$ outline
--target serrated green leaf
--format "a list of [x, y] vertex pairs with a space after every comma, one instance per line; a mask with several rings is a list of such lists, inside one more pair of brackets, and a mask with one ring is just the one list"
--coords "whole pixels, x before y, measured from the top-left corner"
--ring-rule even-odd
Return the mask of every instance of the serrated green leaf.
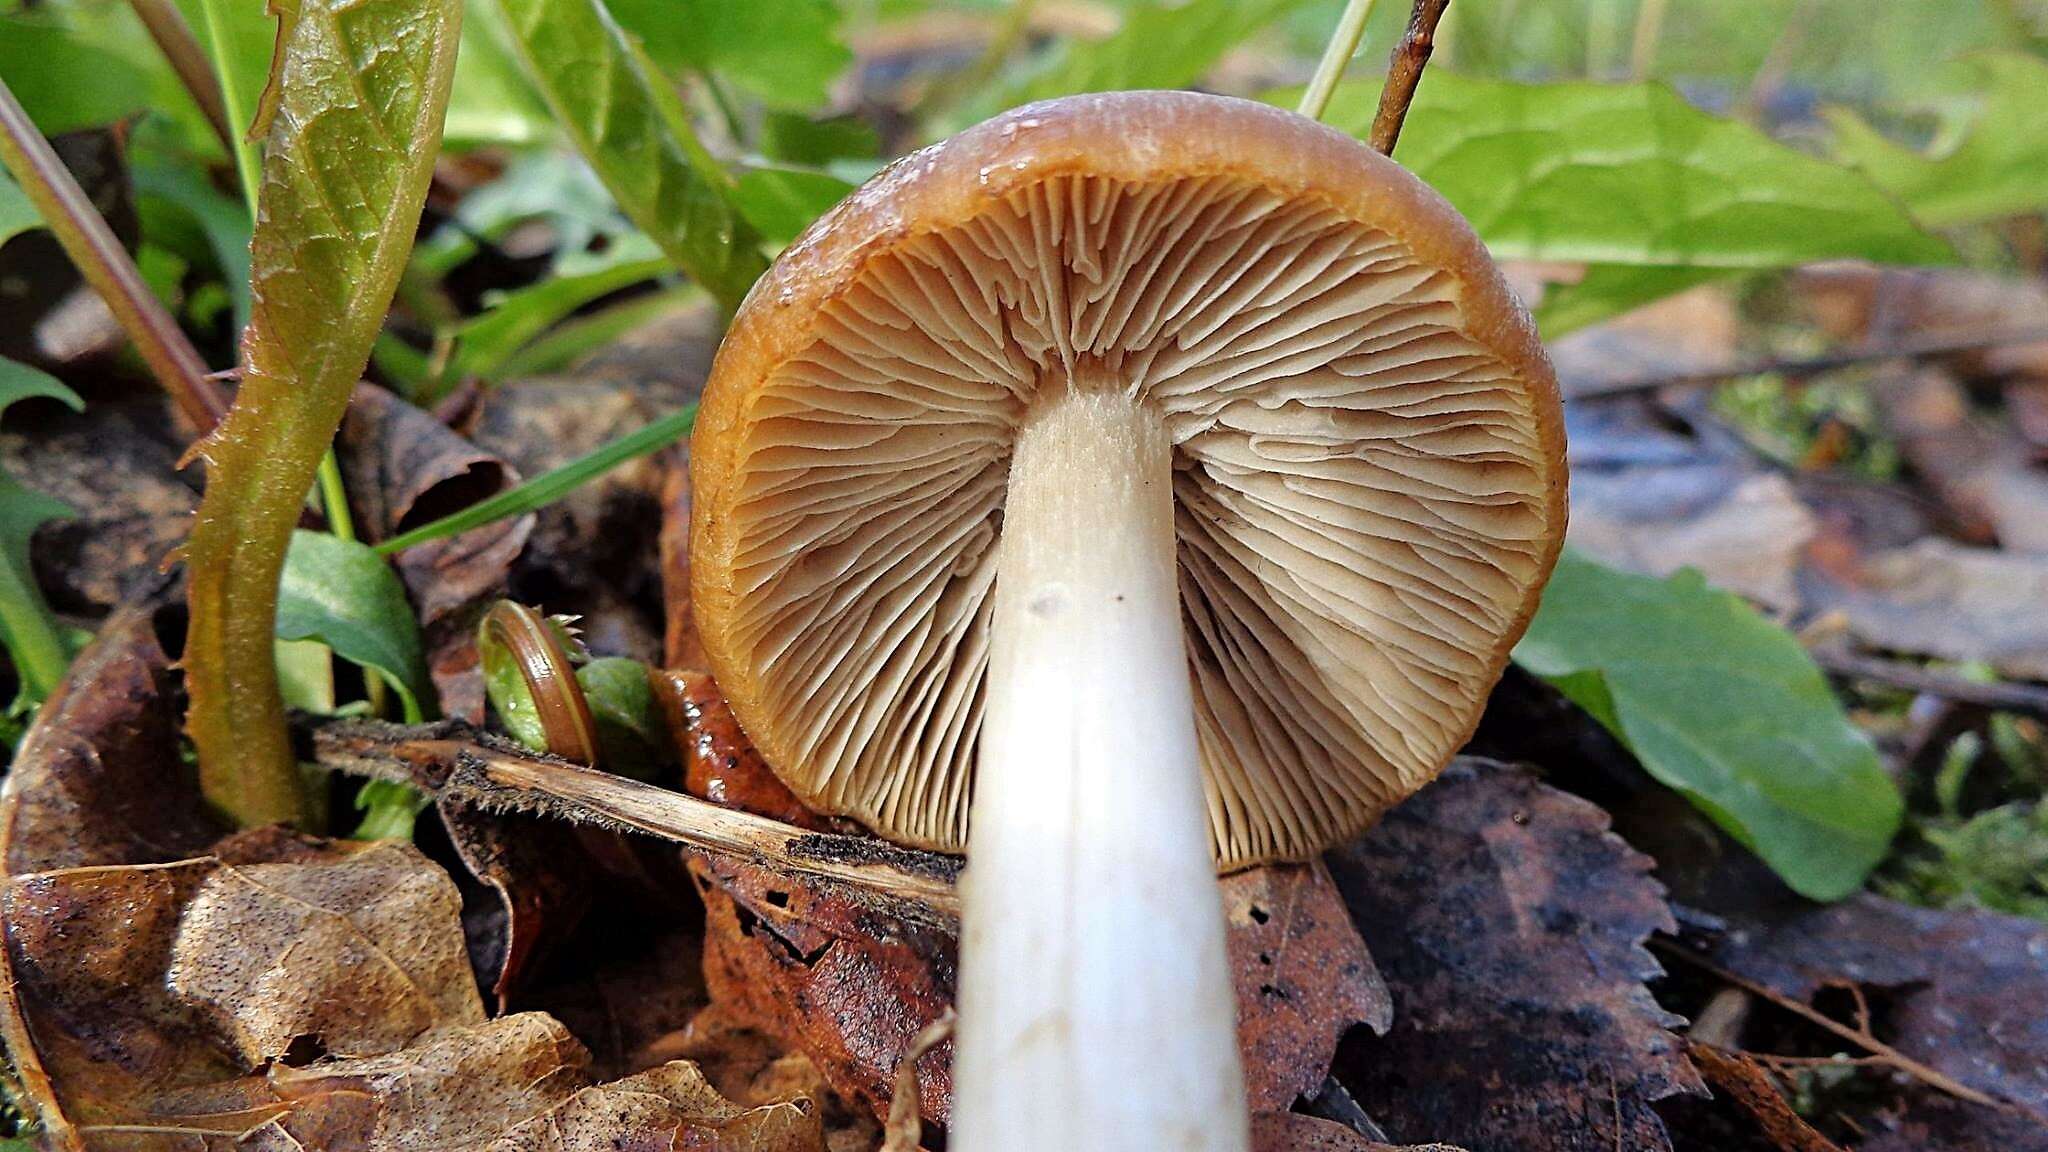
[[188, 544], [190, 622], [185, 659], [192, 708], [188, 727], [198, 748], [202, 786], [212, 803], [245, 824], [302, 819], [307, 813], [287, 732], [272, 653], [281, 572], [300, 510], [382, 325], [412, 244], [439, 145], [460, 30], [461, 0], [303, 0], [283, 47], [278, 109], [265, 142], [259, 216], [252, 242], [252, 320], [244, 339], [245, 372], [233, 409], [202, 448], [209, 465], [207, 486]]
[[2018, 52], [1976, 54], [1952, 64], [1944, 78], [1954, 94], [1943, 102], [1943, 125], [1933, 145], [1924, 153], [1891, 142], [1847, 109], [1828, 109], [1826, 116], [1833, 130], [1831, 152], [1901, 198], [1919, 218], [1934, 227], [1948, 227], [2005, 217], [2048, 208], [2048, 61]]
[[[1781, 145], [1744, 123], [1707, 114], [1663, 84], [1525, 83], [1476, 79], [1433, 68], [1419, 86], [1395, 158], [1434, 187], [1468, 218], [1497, 258], [1663, 267], [1776, 268], [1822, 259], [1853, 258], [1904, 264], [1950, 261], [1954, 254], [1945, 242], [1923, 230], [1894, 200], [1857, 173]], [[1363, 137], [1378, 103], [1379, 83], [1358, 81], [1340, 84], [1324, 119]], [[1288, 103], [1294, 94], [1280, 91], [1267, 98]]]
[[1607, 569], [1566, 550], [1544, 594], [1542, 606], [1515, 652], [1515, 660], [1577, 701], [1628, 745], [1655, 778], [1685, 795], [1739, 841], [1751, 848], [1795, 889], [1813, 899], [1835, 900], [1855, 891], [1884, 855], [1902, 819], [1902, 799], [1867, 740], [1850, 724], [1821, 673], [1794, 638], [1732, 595], [1710, 589], [1695, 571], [1660, 580]]
[[323, 533], [295, 530], [281, 577], [275, 635], [285, 641], [316, 640], [352, 663], [381, 675], [400, 695], [408, 722], [418, 723], [431, 715], [433, 696], [418, 625], [401, 583], [386, 561], [368, 546]]
[[752, 231], [725, 196], [727, 180], [679, 118], [663, 105], [674, 93], [656, 90], [669, 82], [645, 69], [632, 43], [600, 0], [500, 0], [516, 49], [536, 87], [625, 214], [687, 273], [731, 310], [767, 265]]
[[0, 244], [25, 231], [42, 226], [41, 218], [33, 205], [17, 184], [4, 175], [0, 175]]
[[1303, 0], [1192, 0], [1180, 4], [1143, 0], [1125, 7], [1117, 30], [1104, 38], [1065, 40], [1006, 82], [994, 85], [945, 117], [945, 128], [953, 130], [1019, 104], [1062, 95], [1128, 89], [1175, 89], [1190, 86], [1211, 70], [1226, 52], [1303, 2]]
[[[42, 523], [76, 514], [61, 501], [27, 488], [0, 473], [0, 637], [14, 663], [25, 699], [40, 702], [58, 685], [73, 653], [64, 631], [57, 624], [38, 590], [30, 564], [29, 548], [32, 535]], [[33, 397], [54, 398], [79, 411], [84, 406], [77, 395], [49, 375], [11, 360], [0, 359], [0, 418], [16, 402]]]
[[730, 0], [610, 0], [609, 8], [623, 28], [641, 38], [653, 59], [672, 72], [692, 71], [712, 73], [774, 108], [805, 109], [824, 104], [834, 81], [853, 60], [853, 53], [838, 38], [842, 15], [833, 0], [774, 0], [770, 2], [734, 2]]

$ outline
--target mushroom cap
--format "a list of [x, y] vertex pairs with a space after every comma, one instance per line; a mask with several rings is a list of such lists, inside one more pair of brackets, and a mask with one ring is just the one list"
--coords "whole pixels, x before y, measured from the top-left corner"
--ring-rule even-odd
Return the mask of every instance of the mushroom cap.
[[1469, 736], [1554, 563], [1565, 525], [1564, 434], [1556, 381], [1532, 326], [1469, 225], [1422, 181], [1353, 139], [1301, 116], [1244, 100], [1178, 92], [1127, 92], [1058, 99], [1022, 107], [894, 163], [812, 226], [759, 282], [741, 308], [713, 364], [693, 442], [692, 600], [710, 667], [741, 724], [777, 773], [805, 801], [903, 843], [955, 852], [965, 845], [1010, 447], [1032, 395], [1083, 373], [1110, 375], [1154, 406], [1172, 436], [1181, 605], [1205, 786], [1219, 867], [1307, 856], [1354, 835], [1435, 776]]

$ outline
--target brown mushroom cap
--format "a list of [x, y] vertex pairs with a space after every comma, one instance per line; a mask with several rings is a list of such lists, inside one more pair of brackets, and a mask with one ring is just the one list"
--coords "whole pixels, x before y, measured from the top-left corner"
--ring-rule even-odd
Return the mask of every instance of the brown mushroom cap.
[[1084, 374], [1115, 379], [1154, 406], [1172, 436], [1183, 621], [1216, 857], [1224, 867], [1309, 855], [1354, 834], [1431, 779], [1469, 735], [1553, 564], [1566, 522], [1562, 419], [1554, 377], [1530, 323], [1466, 221], [1421, 181], [1351, 138], [1300, 116], [1246, 101], [1176, 91], [1071, 97], [1023, 107], [896, 162], [810, 228], [752, 291], [715, 360], [694, 442], [693, 601], [711, 668], [739, 720], [776, 771], [807, 802], [910, 844], [955, 851], [965, 845], [999, 536], [1014, 431], [1034, 393]]

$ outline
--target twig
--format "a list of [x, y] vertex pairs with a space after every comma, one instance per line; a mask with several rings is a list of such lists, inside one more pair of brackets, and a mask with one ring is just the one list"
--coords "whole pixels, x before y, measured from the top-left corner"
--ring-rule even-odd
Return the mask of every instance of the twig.
[[171, 0], [130, 0], [130, 5], [190, 94], [230, 157], [236, 156], [237, 143], [226, 112], [221, 86], [208, 57], [181, 12]]
[[1875, 361], [1923, 359], [2007, 346], [2048, 342], [2048, 325], [2028, 327], [1962, 334], [1943, 334], [1858, 346], [1813, 356], [1765, 359], [1719, 365], [1696, 370], [1600, 382], [1572, 390], [1572, 396], [1602, 396], [1654, 390], [1668, 386], [1706, 384], [1764, 374], [1808, 375]]
[[1810, 655], [1827, 673], [1880, 684], [1919, 694], [1925, 694], [1994, 711], [2017, 713], [2048, 720], [2048, 688], [2011, 682], [1982, 683], [1896, 661], [1854, 653], [1833, 646], [1814, 649]]
[[1358, 48], [1376, 0], [1349, 0], [1297, 108], [1299, 115], [1319, 120], [1324, 113], [1331, 97], [1349, 62]]
[[361, 720], [338, 720], [295, 715], [294, 730], [310, 744], [314, 762], [346, 774], [402, 780], [445, 800], [490, 810], [522, 811], [656, 837], [706, 852], [838, 885], [903, 920], [949, 926], [957, 920], [959, 903], [953, 884], [961, 863], [957, 858], [904, 848], [871, 837], [818, 832], [527, 751], [455, 720], [415, 727]]
[[4, 82], [0, 80], [0, 158], [88, 283], [101, 296], [162, 386], [200, 432], [210, 431], [227, 409], [227, 400], [217, 384], [208, 379], [206, 366], [184, 334], [143, 281], [141, 274], [98, 212]]
[[1655, 950], [1768, 1001], [1868, 1052], [1880, 1063], [1960, 1100], [2005, 1111], [2015, 1111], [2032, 1116], [2031, 1111], [1972, 1088], [1880, 1041], [1868, 1032], [1842, 1024], [1801, 1001], [1714, 964], [1690, 949], [1677, 943], [1654, 938], [1649, 942]]
[[1383, 154], [1391, 156], [1421, 76], [1433, 49], [1435, 30], [1450, 0], [1415, 0], [1407, 27], [1390, 58], [1388, 75], [1369, 134], [1369, 145]]

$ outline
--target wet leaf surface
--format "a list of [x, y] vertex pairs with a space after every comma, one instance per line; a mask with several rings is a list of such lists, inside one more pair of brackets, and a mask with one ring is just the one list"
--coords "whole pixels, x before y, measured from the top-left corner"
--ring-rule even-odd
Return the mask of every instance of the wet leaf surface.
[[1641, 945], [1650, 933], [1675, 927], [1659, 886], [1647, 876], [1650, 862], [1609, 833], [1607, 815], [1588, 803], [1540, 784], [1524, 772], [1487, 762], [1460, 761], [1363, 839], [1328, 855], [1329, 867], [1394, 996], [1394, 1025], [1382, 1039], [1354, 1030], [1339, 1051], [1336, 1076], [1395, 1139], [1443, 1139], [1475, 1151], [1669, 1149], [1670, 1143], [1653, 1104], [1668, 1097], [1702, 1090], [1670, 1028], [1678, 1020], [1656, 1005], [1643, 983], [1662, 971]]
[[183, 698], [159, 629], [174, 636], [183, 629], [176, 589], [158, 576], [154, 595], [115, 612], [103, 625], [95, 641], [77, 658], [61, 688], [47, 701], [16, 754], [0, 802], [0, 856], [9, 875], [92, 864], [145, 864], [181, 859], [202, 851], [224, 830], [199, 804], [196, 771], [179, 753]]

